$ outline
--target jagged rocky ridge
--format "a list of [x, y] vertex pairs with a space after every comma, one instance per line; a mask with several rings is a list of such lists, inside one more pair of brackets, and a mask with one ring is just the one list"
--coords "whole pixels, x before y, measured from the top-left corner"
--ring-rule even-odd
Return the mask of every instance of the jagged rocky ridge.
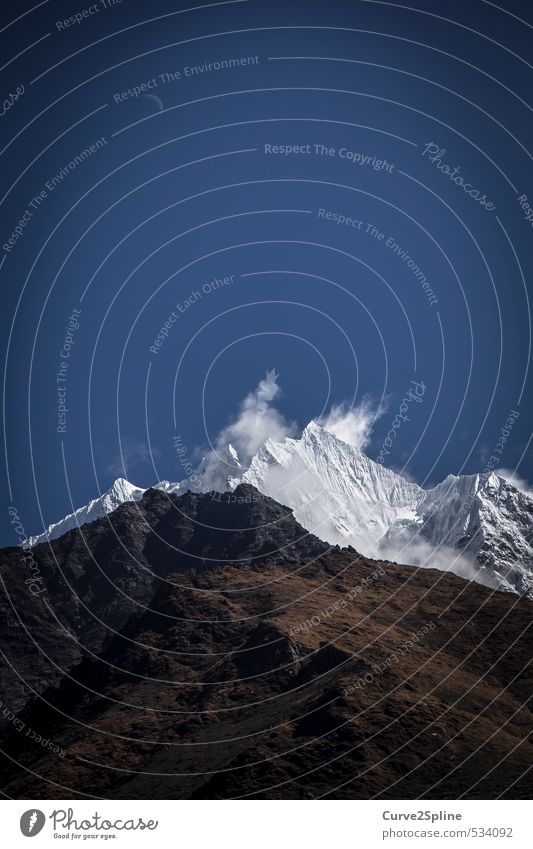
[[[369, 560], [349, 548], [330, 547], [304, 529], [289, 510], [247, 485], [239, 485], [233, 493], [174, 495], [154, 490], [83, 527], [32, 551], [42, 577], [43, 593], [31, 595], [23, 579], [28, 566], [21, 549], [2, 550], [3, 735], [0, 744], [0, 789], [8, 798], [315, 798], [327, 795], [331, 798], [529, 798], [531, 792], [530, 713], [531, 602], [438, 571]], [[60, 749], [58, 755], [25, 734], [27, 728]], [[6, 626], [8, 610], [18, 625]]]
[[[287, 438], [280, 442], [267, 441], [244, 469], [231, 445], [220, 457], [208, 457], [191, 478], [177, 483], [162, 481], [156, 486], [167, 493], [180, 494], [187, 490], [201, 491], [233, 489], [241, 483], [247, 483], [291, 508], [300, 523], [322, 539], [334, 544], [352, 545], [364, 555], [448, 569], [492, 586], [533, 597], [533, 499], [494, 473], [489, 475], [449, 476], [434, 488], [426, 490], [367, 457], [362, 451], [347, 444], [315, 422], [310, 422], [300, 439]], [[143, 490], [120, 478], [107, 493], [49, 528], [47, 532], [31, 539], [32, 544], [55, 538], [69, 529], [112, 511], [120, 502], [142, 498]]]

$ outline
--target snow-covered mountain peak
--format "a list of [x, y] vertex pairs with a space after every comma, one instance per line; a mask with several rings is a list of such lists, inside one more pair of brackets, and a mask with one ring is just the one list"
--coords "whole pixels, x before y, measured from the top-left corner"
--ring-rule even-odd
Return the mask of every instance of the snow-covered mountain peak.
[[300, 439], [286, 438], [279, 442], [268, 440], [251, 461], [249, 468], [239, 479], [255, 486], [261, 491], [292, 508], [298, 521], [314, 533], [330, 542], [353, 545], [365, 553], [377, 554], [377, 544], [392, 522], [410, 512], [420, 488], [366, 457], [358, 448], [351, 446], [313, 420], [304, 430]]
[[[533, 498], [496, 474], [450, 475], [431, 489], [424, 489], [370, 458], [358, 448], [345, 442], [314, 419], [305, 428], [300, 438], [267, 439], [245, 466], [232, 444], [207, 455], [192, 474], [177, 483], [164, 480], [155, 486], [168, 494], [181, 494], [189, 489], [197, 492], [233, 490], [241, 483], [251, 484], [261, 492], [292, 508], [296, 519], [311, 532], [330, 543], [352, 546], [365, 555], [452, 570], [508, 590], [533, 595]], [[68, 530], [111, 512], [124, 502], [139, 500], [145, 491], [120, 477], [107, 492], [29, 541], [35, 543], [59, 536]]]
[[132, 484], [123, 477], [116, 480], [106, 492], [83, 507], [76, 510], [57, 523], [51, 524], [45, 532], [29, 538], [28, 542], [33, 545], [58, 537], [70, 530], [93, 521], [116, 510], [122, 503], [139, 500], [143, 497], [145, 490]]
[[241, 464], [239, 458], [238, 452], [230, 442], [227, 447], [227, 453], [233, 464], [241, 469]]
[[158, 489], [164, 492], [173, 492], [176, 486], [176, 484], [170, 481], [166, 480], [160, 480], [153, 488]]
[[323, 434], [327, 432], [326, 429], [315, 420], [311, 420], [308, 424], [304, 429], [302, 433], [302, 439], [307, 439], [319, 438], [323, 436]]
[[122, 477], [118, 477], [114, 482], [110, 488], [103, 494], [102, 498], [108, 501], [122, 500], [120, 502], [135, 500], [134, 496], [138, 492], [143, 490], [131, 483], [126, 479]]

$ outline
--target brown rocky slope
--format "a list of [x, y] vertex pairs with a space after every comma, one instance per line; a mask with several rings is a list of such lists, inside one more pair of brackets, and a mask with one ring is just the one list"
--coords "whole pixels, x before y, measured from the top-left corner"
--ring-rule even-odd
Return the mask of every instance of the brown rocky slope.
[[[351, 549], [330, 549], [299, 526], [289, 511], [244, 485], [232, 495], [171, 497], [150, 490], [139, 505], [124, 505], [112, 528], [106, 518], [84, 528], [86, 544], [97, 538], [117, 571], [118, 552], [111, 537], [125, 539], [154, 571], [141, 603], [112, 632], [108, 627], [97, 648], [85, 645], [82, 631], [71, 629], [76, 650], [72, 665], [4, 725], [0, 782], [4, 796], [18, 798], [434, 798], [525, 798], [531, 794], [531, 650], [530, 627], [533, 603], [438, 571], [367, 560]], [[28, 728], [60, 749], [59, 755], [25, 732]], [[63, 617], [67, 597], [57, 593], [56, 616]], [[87, 586], [91, 585], [89, 564], [83, 563]]]

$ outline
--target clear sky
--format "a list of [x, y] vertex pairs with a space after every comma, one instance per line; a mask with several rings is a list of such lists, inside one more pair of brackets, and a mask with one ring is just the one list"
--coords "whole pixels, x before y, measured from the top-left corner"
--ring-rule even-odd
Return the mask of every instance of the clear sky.
[[16, 544], [6, 508], [13, 502], [29, 535], [104, 491], [119, 474], [140, 485], [184, 477], [173, 444], [178, 434], [192, 458], [227, 425], [245, 397], [272, 368], [279, 376], [278, 410], [298, 429], [342, 402], [379, 411], [366, 451], [375, 458], [413, 381], [424, 383], [423, 400], [412, 403], [386, 462], [427, 486], [453, 474], [480, 472], [493, 455], [511, 411], [517, 411], [497, 463], [532, 481], [529, 301], [532, 272], [533, 167], [526, 149], [531, 136], [529, 28], [510, 13], [523, 16], [522, 3], [506, 3], [507, 14], [480, 0], [468, 4], [450, 1], [418, 4], [427, 14], [376, 2], [226, 2], [179, 15], [180, 4], [124, 2], [95, 5], [77, 21], [82, 4], [47, 2], [0, 33], [4, 56], [13, 60], [2, 72], [5, 101], [2, 119], [2, 353], [5, 360], [4, 499], [0, 542]]

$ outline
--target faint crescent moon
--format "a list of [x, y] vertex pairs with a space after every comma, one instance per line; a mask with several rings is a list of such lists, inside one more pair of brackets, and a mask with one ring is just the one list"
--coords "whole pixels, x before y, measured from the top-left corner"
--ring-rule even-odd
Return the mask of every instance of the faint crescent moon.
[[163, 112], [164, 108], [163, 104], [160, 98], [153, 94], [145, 94], [144, 97], [151, 100], [156, 104], [158, 108], [158, 112]]

